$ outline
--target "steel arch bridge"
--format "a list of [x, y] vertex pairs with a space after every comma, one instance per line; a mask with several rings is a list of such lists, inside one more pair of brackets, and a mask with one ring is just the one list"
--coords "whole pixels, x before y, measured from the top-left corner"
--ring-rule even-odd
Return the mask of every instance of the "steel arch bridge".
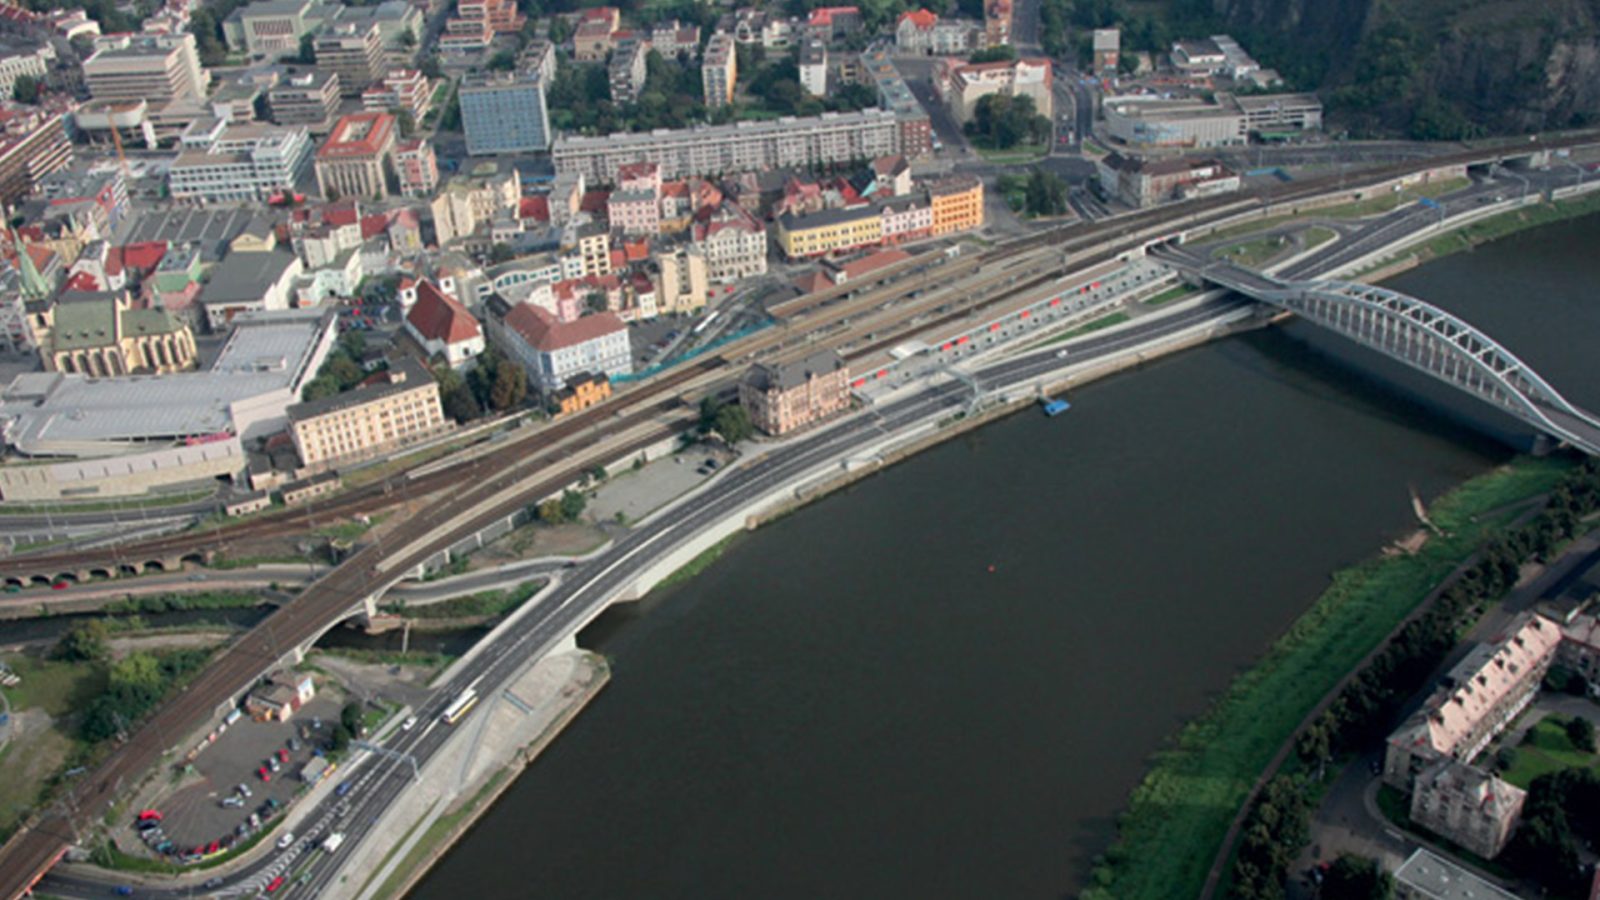
[[1285, 282], [1230, 264], [1199, 264], [1185, 256], [1178, 264], [1211, 281], [1297, 315], [1470, 394], [1591, 455], [1600, 455], [1600, 418], [1570, 402], [1524, 362], [1484, 332], [1448, 312], [1416, 298], [1376, 286], [1338, 281]]

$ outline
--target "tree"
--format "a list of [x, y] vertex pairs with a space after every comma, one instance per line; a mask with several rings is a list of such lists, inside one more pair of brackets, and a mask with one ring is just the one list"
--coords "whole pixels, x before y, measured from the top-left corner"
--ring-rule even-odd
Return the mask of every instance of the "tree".
[[514, 249], [508, 244], [504, 242], [496, 242], [491, 246], [489, 254], [489, 261], [493, 264], [498, 264], [503, 263], [515, 258], [516, 254]]
[[722, 407], [717, 413], [715, 419], [715, 429], [729, 445], [737, 444], [750, 438], [754, 433], [754, 428], [747, 410], [736, 404]]
[[430, 54], [423, 58], [419, 64], [419, 69], [422, 75], [432, 81], [439, 79], [443, 76], [442, 68], [437, 57], [437, 56]]
[[509, 50], [503, 50], [496, 53], [488, 62], [487, 67], [490, 70], [510, 71], [516, 67], [516, 54]]
[[586, 500], [585, 495], [576, 491], [568, 490], [563, 492], [559, 504], [563, 518], [569, 521], [575, 520], [582, 514], [586, 507]]
[[415, 117], [409, 109], [397, 109], [395, 115], [402, 139], [412, 137], [416, 129], [416, 124]]
[[492, 386], [490, 390], [490, 406], [496, 410], [504, 410], [521, 405], [527, 396], [527, 379], [526, 372], [521, 365], [513, 362], [502, 360], [497, 366]]
[[566, 43], [572, 35], [572, 25], [564, 16], [557, 16], [552, 19], [548, 32], [548, 38], [552, 44], [560, 46]]
[[451, 390], [441, 392], [441, 401], [442, 411], [459, 423], [469, 421], [482, 416], [483, 412], [481, 405], [463, 380], [457, 383]]
[[347, 749], [354, 737], [350, 729], [341, 722], [333, 727], [331, 736], [332, 752], [341, 752]]
[[1569, 739], [1576, 748], [1583, 751], [1592, 753], [1596, 751], [1595, 729], [1593, 723], [1588, 719], [1582, 716], [1574, 716], [1565, 724], [1565, 730]]
[[76, 662], [103, 662], [109, 655], [108, 635], [109, 629], [105, 620], [97, 618], [75, 623], [62, 635], [55, 646], [53, 654], [57, 659]]
[[352, 701], [346, 704], [341, 710], [340, 723], [353, 735], [361, 735], [363, 728], [363, 711], [360, 703]]
[[537, 516], [539, 520], [548, 524], [559, 524], [566, 521], [561, 499], [555, 498], [541, 502], [537, 508]]
[[311, 32], [301, 36], [299, 43], [298, 53], [294, 60], [302, 64], [311, 65], [316, 64], [315, 37]]
[[412, 30], [408, 28], [401, 33], [400, 42], [402, 47], [406, 49], [411, 49], [416, 47], [418, 42], [417, 36]]
[[1009, 44], [1004, 44], [993, 47], [982, 49], [975, 52], [969, 57], [969, 62], [973, 64], [1008, 61], [1015, 60], [1017, 56], [1015, 47]]
[[41, 83], [39, 79], [29, 75], [19, 75], [14, 79], [12, 96], [13, 100], [18, 103], [32, 105], [38, 102], [41, 91]]
[[1381, 867], [1376, 860], [1347, 853], [1339, 856], [1329, 868], [1321, 888], [1320, 897], [1324, 900], [1388, 900], [1393, 894], [1393, 880], [1391, 875]]

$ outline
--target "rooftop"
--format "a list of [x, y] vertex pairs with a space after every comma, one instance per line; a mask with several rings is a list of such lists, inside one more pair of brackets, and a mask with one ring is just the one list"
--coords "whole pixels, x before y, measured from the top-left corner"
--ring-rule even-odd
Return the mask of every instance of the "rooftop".
[[626, 332], [626, 325], [612, 313], [604, 312], [583, 317], [569, 323], [560, 322], [546, 310], [531, 304], [519, 304], [508, 313], [504, 321], [506, 327], [520, 335], [528, 345], [541, 352], [550, 352], [585, 343], [618, 332]]
[[318, 160], [334, 158], [354, 158], [381, 154], [392, 143], [395, 133], [394, 118], [385, 112], [363, 112], [344, 116], [338, 120], [327, 139], [317, 153]]
[[406, 317], [407, 323], [426, 340], [437, 340], [447, 344], [455, 344], [481, 336], [481, 329], [478, 322], [459, 301], [440, 290], [430, 281], [423, 280], [417, 287], [417, 299]]
[[846, 363], [838, 353], [830, 349], [817, 351], [802, 359], [790, 363], [770, 364], [758, 364], [752, 367], [744, 378], [746, 382], [761, 391], [786, 391], [804, 384], [812, 378], [846, 368]]
[[1414, 891], [1413, 895], [1436, 900], [1516, 900], [1516, 896], [1481, 878], [1454, 863], [1439, 857], [1426, 849], [1418, 848], [1395, 873], [1396, 884]]
[[299, 421], [354, 407], [425, 386], [434, 382], [433, 376], [421, 363], [411, 356], [403, 356], [391, 362], [386, 380], [372, 384], [364, 384], [354, 389], [314, 400], [293, 404], [287, 408], [287, 415], [291, 422]]
[[275, 250], [266, 252], [239, 251], [231, 253], [211, 270], [209, 278], [202, 289], [201, 302], [207, 304], [252, 301], [259, 301], [269, 288], [280, 280], [288, 269], [296, 263], [297, 257], [292, 253]]

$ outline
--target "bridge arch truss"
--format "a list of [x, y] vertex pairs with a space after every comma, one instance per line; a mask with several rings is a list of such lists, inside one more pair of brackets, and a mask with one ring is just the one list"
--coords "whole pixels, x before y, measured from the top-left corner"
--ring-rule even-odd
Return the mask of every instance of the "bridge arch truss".
[[1273, 291], [1246, 291], [1262, 301], [1291, 312], [1471, 394], [1592, 455], [1600, 455], [1600, 419], [1571, 403], [1529, 366], [1484, 332], [1455, 316], [1419, 299], [1380, 287], [1339, 281], [1290, 282]]

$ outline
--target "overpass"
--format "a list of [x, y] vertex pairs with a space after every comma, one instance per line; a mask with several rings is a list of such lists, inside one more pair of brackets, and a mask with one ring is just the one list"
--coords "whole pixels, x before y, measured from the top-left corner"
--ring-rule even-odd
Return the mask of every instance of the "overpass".
[[1334, 280], [1286, 281], [1226, 262], [1205, 260], [1169, 245], [1155, 249], [1151, 255], [1188, 274], [1294, 314], [1465, 392], [1590, 455], [1600, 456], [1600, 418], [1568, 401], [1530, 367], [1487, 334], [1459, 318], [1417, 298], [1375, 286]]

